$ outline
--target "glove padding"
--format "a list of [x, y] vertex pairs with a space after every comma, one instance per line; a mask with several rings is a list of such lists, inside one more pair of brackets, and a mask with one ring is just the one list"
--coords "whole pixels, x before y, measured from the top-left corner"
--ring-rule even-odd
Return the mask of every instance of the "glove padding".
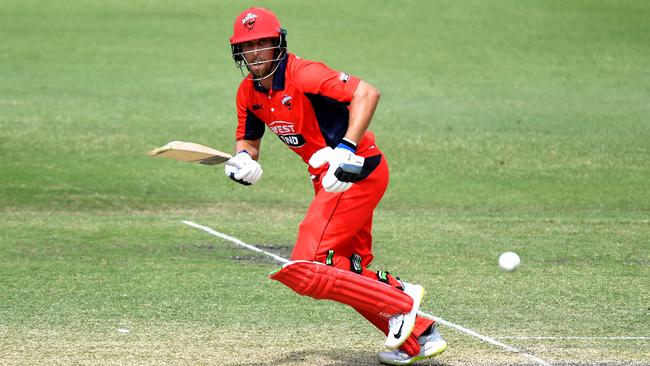
[[356, 177], [360, 174], [364, 162], [364, 158], [356, 155], [348, 149], [338, 147], [334, 149], [330, 147], [326, 147], [315, 152], [309, 160], [309, 164], [314, 168], [322, 167], [325, 163], [329, 163], [329, 167], [325, 175], [321, 181], [323, 188], [328, 192], [343, 192], [347, 190], [352, 186], [352, 182], [348, 181], [349, 178]]
[[263, 171], [259, 163], [251, 158], [247, 151], [244, 150], [236, 154], [231, 160], [239, 167], [237, 167], [230, 165], [225, 165], [225, 173], [229, 178], [238, 183], [245, 185], [250, 185], [256, 183], [261, 178]]

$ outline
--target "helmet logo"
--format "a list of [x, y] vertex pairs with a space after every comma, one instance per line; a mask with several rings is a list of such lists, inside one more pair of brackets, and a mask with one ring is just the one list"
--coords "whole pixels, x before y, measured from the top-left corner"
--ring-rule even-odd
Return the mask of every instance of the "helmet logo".
[[249, 31], [254, 29], [257, 16], [256, 14], [251, 13], [247, 13], [245, 17], [242, 20], [242, 24], [245, 28], [249, 30]]

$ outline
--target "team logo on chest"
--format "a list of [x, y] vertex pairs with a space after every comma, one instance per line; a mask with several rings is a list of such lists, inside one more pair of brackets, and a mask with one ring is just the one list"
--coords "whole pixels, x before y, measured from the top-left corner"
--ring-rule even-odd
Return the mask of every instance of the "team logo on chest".
[[281, 102], [287, 109], [291, 110], [292, 108], [292, 97], [287, 95], [285, 95], [281, 101]]
[[282, 121], [275, 121], [268, 125], [270, 129], [287, 145], [291, 148], [297, 148], [302, 146], [306, 143], [304, 137], [295, 130], [295, 126], [292, 122]]

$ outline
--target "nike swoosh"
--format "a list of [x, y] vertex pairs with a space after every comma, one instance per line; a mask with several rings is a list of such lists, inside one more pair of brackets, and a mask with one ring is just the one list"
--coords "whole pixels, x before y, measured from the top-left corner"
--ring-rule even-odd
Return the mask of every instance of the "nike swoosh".
[[404, 325], [404, 318], [401, 323], [400, 327], [397, 333], [394, 334], [394, 337], [398, 339], [401, 337], [403, 325]]

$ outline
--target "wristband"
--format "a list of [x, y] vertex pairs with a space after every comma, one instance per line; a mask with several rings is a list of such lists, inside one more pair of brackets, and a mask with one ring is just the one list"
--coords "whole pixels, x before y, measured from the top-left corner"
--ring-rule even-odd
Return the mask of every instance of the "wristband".
[[355, 151], [356, 153], [357, 146], [358, 145], [351, 140], [344, 137], [337, 146], [337, 148], [342, 148], [350, 151], [354, 153]]

